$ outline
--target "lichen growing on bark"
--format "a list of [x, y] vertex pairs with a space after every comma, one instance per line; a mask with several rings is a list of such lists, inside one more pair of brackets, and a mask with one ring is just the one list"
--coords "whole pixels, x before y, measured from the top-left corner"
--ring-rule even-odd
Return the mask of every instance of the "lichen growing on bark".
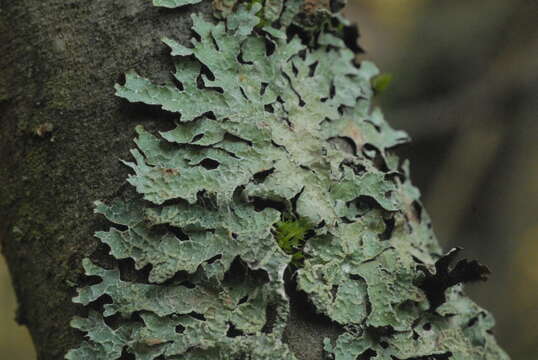
[[[408, 168], [390, 150], [408, 139], [405, 133], [391, 129], [378, 109], [372, 109], [372, 79], [379, 71], [368, 61], [356, 66], [337, 16], [324, 7], [309, 9], [310, 15], [327, 19], [307, 28], [302, 37], [292, 35], [308, 20], [296, 16], [304, 7], [301, 1], [269, 1], [227, 5], [234, 10], [224, 20], [211, 23], [194, 14], [192, 47], [185, 47], [170, 39], [163, 40], [175, 58], [175, 85], [158, 85], [133, 72], [127, 73], [125, 85], [116, 85], [117, 95], [130, 101], [154, 105], [178, 114], [176, 128], [155, 135], [138, 126], [132, 161], [124, 161], [133, 171], [128, 180], [144, 198], [137, 201], [96, 202], [96, 210], [116, 226], [96, 234], [116, 259], [131, 259], [147, 276], [145, 281], [124, 280], [120, 268], [104, 269], [85, 259], [85, 274], [100, 281], [79, 290], [75, 302], [88, 306], [104, 299], [86, 318], [75, 318], [71, 325], [87, 333], [87, 341], [67, 354], [67, 359], [119, 359], [125, 351], [138, 359], [297, 359], [281, 338], [290, 313], [284, 274], [293, 265], [295, 250], [283, 247], [283, 227], [290, 215], [308, 225], [308, 232], [300, 233], [301, 266], [293, 268], [298, 290], [304, 293], [319, 313], [342, 327], [337, 340], [324, 339], [326, 355], [336, 360], [375, 359], [508, 359], [488, 331], [494, 326], [490, 315], [463, 295], [460, 285], [442, 288], [445, 302], [432, 307], [429, 283], [436, 277], [436, 264], [445, 259], [432, 233], [429, 219], [419, 203], [419, 191], [410, 184]], [[473, 277], [464, 272], [452, 275], [453, 285]], [[154, 1], [164, 6], [183, 5], [194, 1]]]

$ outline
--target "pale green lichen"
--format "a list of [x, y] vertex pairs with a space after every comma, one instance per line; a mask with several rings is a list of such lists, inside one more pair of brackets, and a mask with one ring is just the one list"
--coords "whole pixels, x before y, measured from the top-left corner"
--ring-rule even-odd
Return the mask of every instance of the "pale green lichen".
[[153, 5], [156, 6], [170, 8], [175, 8], [187, 5], [194, 4], [201, 2], [203, 0], [153, 0]]
[[[67, 354], [67, 359], [119, 359], [125, 351], [138, 359], [254, 359], [258, 360], [297, 359], [281, 338], [290, 313], [284, 274], [293, 262], [298, 290], [304, 292], [317, 311], [341, 326], [342, 334], [334, 341], [325, 338], [325, 352], [335, 360], [376, 359], [448, 359], [497, 360], [508, 359], [488, 331], [494, 326], [491, 317], [462, 294], [460, 287], [440, 288], [447, 293], [446, 302], [434, 309], [429, 302], [431, 296], [421, 286], [427, 274], [434, 274], [436, 261], [443, 258], [418, 199], [420, 193], [410, 184], [408, 169], [389, 150], [407, 140], [407, 134], [391, 129], [378, 109], [371, 110], [372, 79], [379, 71], [368, 61], [356, 67], [353, 55], [337, 32], [320, 25], [306, 45], [297, 37], [287, 37], [285, 30], [300, 9], [300, 1], [279, 2], [269, 0], [242, 5], [232, 4], [237, 9], [222, 21], [211, 23], [194, 14], [193, 30], [198, 35], [188, 48], [168, 38], [162, 39], [176, 57], [174, 77], [181, 86], [158, 85], [133, 72], [127, 73], [125, 85], [116, 85], [117, 95], [130, 101], [156, 105], [179, 115], [174, 129], [155, 135], [138, 126], [134, 160], [125, 162], [134, 172], [127, 178], [144, 200], [97, 202], [95, 210], [117, 226], [96, 234], [116, 259], [131, 259], [145, 281], [126, 280], [119, 268], [104, 269], [85, 259], [86, 274], [101, 281], [80, 289], [74, 302], [89, 306], [103, 298], [102, 313], [91, 311], [88, 318], [75, 318], [71, 324], [87, 334], [87, 341]], [[279, 18], [282, 28], [259, 27], [262, 10], [265, 17]], [[192, 1], [155, 1], [156, 5], [175, 7]]]

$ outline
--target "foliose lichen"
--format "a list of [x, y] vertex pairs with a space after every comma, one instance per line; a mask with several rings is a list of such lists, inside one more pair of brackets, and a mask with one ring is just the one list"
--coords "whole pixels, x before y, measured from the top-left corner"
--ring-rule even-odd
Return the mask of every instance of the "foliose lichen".
[[[96, 234], [116, 259], [131, 259], [137, 269], [148, 273], [144, 281], [125, 280], [119, 267], [105, 269], [86, 259], [83, 264], [86, 274], [100, 280], [78, 290], [75, 302], [88, 306], [102, 300], [86, 318], [75, 317], [72, 326], [86, 333], [87, 341], [65, 355], [67, 359], [118, 359], [128, 352], [138, 360], [161, 359], [245, 359], [268, 360], [297, 358], [281, 339], [288, 320], [289, 303], [284, 274], [296, 260], [301, 264], [293, 269], [298, 290], [304, 293], [318, 312], [341, 326], [341, 334], [335, 341], [324, 339], [324, 348], [328, 357], [337, 360], [374, 359], [393, 360], [414, 359], [495, 360], [508, 359], [490, 334], [493, 318], [464, 295], [459, 284], [469, 278], [467, 265], [458, 265], [456, 273], [446, 270], [453, 255], [443, 255], [432, 232], [430, 222], [419, 200], [419, 191], [410, 184], [408, 166], [390, 151], [409, 139], [404, 132], [391, 129], [379, 109], [372, 109], [372, 79], [379, 72], [371, 62], [354, 63], [355, 55], [346, 43], [341, 18], [322, 3], [273, 0], [244, 2], [220, 0], [214, 7], [223, 19], [212, 23], [197, 15], [192, 15], [194, 36], [188, 48], [171, 39], [163, 39], [175, 58], [175, 85], [158, 85], [133, 72], [127, 73], [125, 85], [116, 85], [117, 95], [129, 101], [155, 105], [178, 115], [174, 130], [153, 134], [138, 126], [132, 161], [124, 161], [133, 171], [127, 180], [144, 199], [133, 201], [96, 202], [96, 211], [116, 226]], [[443, 303], [432, 305], [431, 283], [442, 280], [435, 271], [441, 269], [452, 276], [450, 285], [434, 288], [442, 293]], [[192, 0], [153, 0], [157, 6], [174, 7], [197, 2]], [[317, 23], [304, 18], [310, 16], [323, 16], [329, 21]], [[308, 22], [311, 26], [302, 35], [297, 33]]]

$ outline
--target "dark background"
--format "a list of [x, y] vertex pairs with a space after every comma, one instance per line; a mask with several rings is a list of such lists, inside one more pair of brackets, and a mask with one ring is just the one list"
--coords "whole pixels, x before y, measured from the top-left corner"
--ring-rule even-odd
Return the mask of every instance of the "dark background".
[[[393, 75], [391, 86], [378, 98], [387, 119], [395, 128], [406, 129], [414, 141], [398, 151], [402, 156], [411, 159], [412, 178], [423, 194], [423, 200], [433, 220], [434, 228], [444, 249], [459, 246], [465, 247], [464, 256], [485, 263], [493, 270], [489, 282], [467, 286], [468, 292], [477, 302], [495, 315], [498, 324], [494, 330], [498, 340], [514, 360], [538, 359], [538, 193], [538, 24], [538, 0], [348, 0], [347, 17], [359, 24], [362, 36], [360, 43], [367, 53], [358, 58], [374, 60], [382, 71]], [[36, 358], [26, 329], [15, 324], [15, 302], [5, 264], [0, 256], [0, 354], [12, 360]]]
[[430, 0], [370, 0], [351, 0], [346, 16], [359, 23], [362, 35], [361, 43], [368, 53], [361, 58], [373, 59], [383, 71], [393, 75], [391, 86], [381, 95], [380, 102], [388, 120], [394, 127], [408, 130], [414, 141], [399, 152], [402, 156], [410, 158], [412, 179], [421, 190], [426, 207], [433, 220], [434, 229], [445, 250], [455, 246], [465, 247], [464, 256], [485, 263], [493, 270], [489, 282], [467, 286], [468, 293], [481, 305], [493, 313], [498, 323], [494, 331], [500, 344], [508, 351], [513, 360], [538, 359], [538, 54], [538, 1], [524, 0]]

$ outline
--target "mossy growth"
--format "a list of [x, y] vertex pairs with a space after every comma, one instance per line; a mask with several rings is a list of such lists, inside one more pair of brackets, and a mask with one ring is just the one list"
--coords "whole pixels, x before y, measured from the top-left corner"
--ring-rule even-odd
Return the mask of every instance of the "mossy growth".
[[280, 248], [287, 254], [292, 256], [291, 264], [297, 267], [302, 267], [304, 258], [303, 248], [305, 244], [307, 234], [313, 230], [313, 227], [306, 218], [291, 219], [281, 221], [275, 224], [275, 238]]
[[372, 78], [371, 82], [375, 95], [378, 95], [382, 93], [386, 90], [387, 90], [391, 83], [393, 78], [393, 75], [389, 73], [382, 73]]

